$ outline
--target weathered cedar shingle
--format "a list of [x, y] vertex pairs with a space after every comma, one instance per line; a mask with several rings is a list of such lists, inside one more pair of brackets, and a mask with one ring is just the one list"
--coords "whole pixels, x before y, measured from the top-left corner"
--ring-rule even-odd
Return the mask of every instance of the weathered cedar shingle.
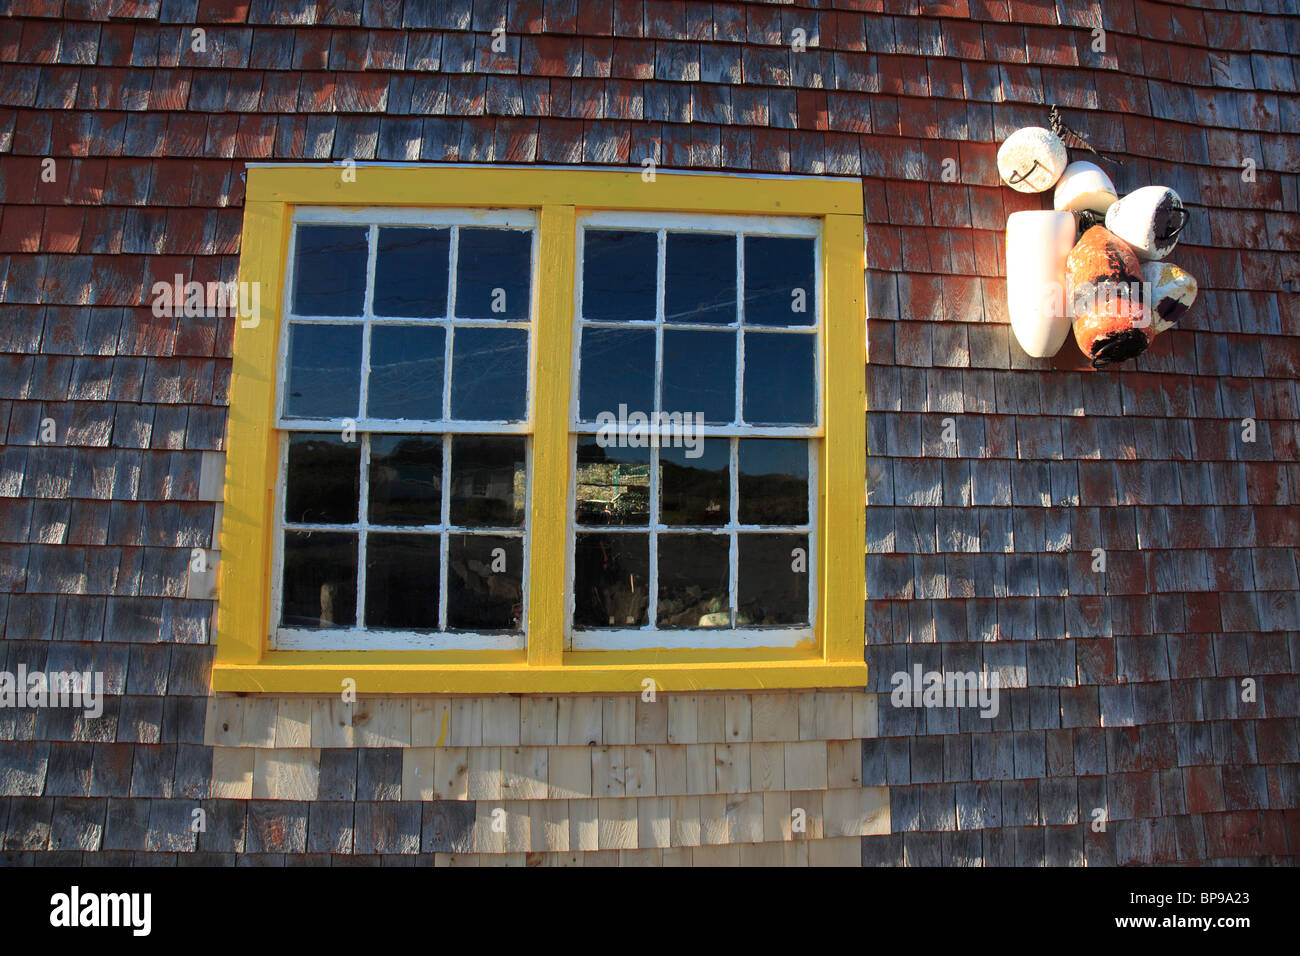
[[[211, 509], [177, 507], [198, 496], [200, 451], [221, 448], [232, 323], [155, 321], [144, 298], [151, 282], [177, 272], [234, 276], [244, 161], [251, 158], [606, 163], [867, 175], [870, 316], [869, 660], [878, 690], [905, 664], [888, 641], [942, 641], [944, 667], [990, 668], [1029, 689], [1006, 693], [996, 735], [978, 718], [884, 708], [863, 767], [903, 788], [894, 827], [920, 831], [864, 840], [864, 863], [1155, 862], [1288, 852], [1271, 819], [1257, 814], [1272, 768], [1233, 772], [1231, 806], [1184, 807], [1170, 778], [1132, 762], [1295, 761], [1275, 728], [1294, 711], [1294, 687], [1278, 682], [1266, 705], [1246, 715], [1231, 681], [1245, 672], [1289, 678], [1299, 628], [1294, 544], [1296, 318], [1284, 278], [1295, 191], [1267, 170], [1292, 168], [1297, 155], [1286, 18], [1160, 7], [1139, 41], [1131, 12], [1112, 13], [1106, 54], [1090, 50], [1091, 6], [1069, 6], [1070, 28], [1056, 27], [1046, 7], [1012, 4], [1015, 23], [980, 22], [987, 8], [956, 2], [939, 17], [672, 3], [442, 3], [250, 4], [245, 25], [208, 23], [208, 52], [192, 51], [186, 26], [201, 12], [191, 1], [118, 5], [134, 22], [26, 21], [0, 79], [1, 164], [0, 272], [5, 303], [0, 492], [35, 499], [0, 511], [9, 558], [3, 612], [7, 648], [58, 637], [60, 666], [88, 660], [76, 640], [102, 641], [116, 697], [98, 722], [71, 714], [9, 715], [0, 726], [25, 739], [143, 741], [95, 744], [89, 788], [104, 797], [148, 791], [143, 811], [69, 802], [62, 830], [39, 802], [5, 803], [6, 848], [93, 849], [100, 817], [108, 852], [144, 850], [139, 862], [173, 862], [195, 847], [175, 792], [202, 795], [207, 751], [201, 746], [210, 604], [181, 598], [189, 547], [210, 545]], [[1017, 126], [1044, 122], [1052, 101], [1103, 150], [1130, 154], [1116, 181], [1125, 191], [1158, 176], [1196, 207], [1178, 255], [1203, 281], [1198, 313], [1213, 320], [1171, 333], [1122, 374], [1031, 362], [1008, 335], [1000, 233], [1006, 214], [1038, 202], [1000, 187], [993, 170], [996, 142]], [[260, 807], [250, 848], [272, 863], [285, 851], [413, 853], [410, 813], [387, 801], [372, 812], [359, 849], [314, 836], [314, 814]], [[957, 778], [1041, 779], [1039, 820], [980, 820], [968, 837], [960, 788], [953, 818], [932, 781]], [[1122, 820], [1106, 838], [1069, 826], [1075, 773], [1082, 821], [1107, 773], [1154, 774], [1162, 817]], [[355, 798], [394, 800], [401, 766], [325, 750], [320, 787], [351, 825]], [[450, 803], [420, 822], [419, 850], [471, 852], [472, 805]], [[221, 801], [230, 826], [198, 847], [220, 855], [243, 850], [244, 803]], [[1167, 133], [1173, 162], [1154, 164], [1156, 117], [1185, 121]], [[1246, 154], [1260, 159], [1260, 188], [1243, 195], [1235, 168]], [[177, 743], [170, 780], [157, 770], [160, 742]], [[959, 184], [934, 182], [943, 158], [957, 159]], [[39, 157], [57, 156], [58, 182], [41, 183]], [[1091, 572], [1091, 548], [1108, 548], [1109, 573]], [[38, 443], [43, 417], [59, 425], [54, 448]], [[1244, 417], [1259, 417], [1257, 443], [1238, 440]], [[507, 51], [492, 51], [490, 29], [505, 22]], [[958, 427], [955, 448], [936, 433], [949, 415]], [[789, 50], [793, 29], [804, 29], [809, 51]], [[1096, 105], [1119, 121], [1097, 123]]]

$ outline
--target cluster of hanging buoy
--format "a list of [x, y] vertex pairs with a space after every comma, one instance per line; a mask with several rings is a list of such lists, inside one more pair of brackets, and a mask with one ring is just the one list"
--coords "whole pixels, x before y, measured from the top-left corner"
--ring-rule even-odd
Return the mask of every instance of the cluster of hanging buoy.
[[1016, 211], [1008, 217], [1006, 239], [1007, 300], [1012, 329], [1023, 350], [1032, 357], [1054, 357], [1072, 328], [1077, 344], [1095, 368], [1124, 361], [1143, 353], [1157, 334], [1175, 325], [1197, 296], [1197, 281], [1179, 266], [1163, 260], [1175, 247], [1189, 216], [1175, 190], [1162, 186], [1143, 186], [1120, 199], [1109, 175], [1097, 163], [1070, 160], [1061, 132], [1067, 131], [1095, 153], [1082, 137], [1064, 127], [1053, 108], [1053, 129], [1030, 127], [1017, 130], [999, 147], [997, 162], [1001, 179], [1017, 191], [1040, 194], [1055, 186], [1053, 210]]

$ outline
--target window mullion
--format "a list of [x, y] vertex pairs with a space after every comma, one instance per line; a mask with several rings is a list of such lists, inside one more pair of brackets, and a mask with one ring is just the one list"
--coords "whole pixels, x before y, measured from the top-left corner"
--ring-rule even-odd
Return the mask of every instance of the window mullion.
[[534, 268], [537, 306], [534, 318], [532, 449], [532, 493], [529, 503], [529, 572], [526, 638], [527, 659], [529, 666], [554, 666], [563, 663], [568, 554], [571, 399], [571, 367], [574, 341], [577, 222], [575, 206], [543, 204], [539, 220], [538, 256]]

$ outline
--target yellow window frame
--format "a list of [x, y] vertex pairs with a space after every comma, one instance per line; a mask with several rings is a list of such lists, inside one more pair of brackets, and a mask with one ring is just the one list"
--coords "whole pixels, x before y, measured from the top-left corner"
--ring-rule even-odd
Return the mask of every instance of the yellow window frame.
[[[863, 206], [860, 182], [846, 180], [657, 172], [652, 179], [638, 170], [490, 166], [278, 165], [248, 166], [239, 280], [260, 289], [260, 315], [236, 322], [230, 394], [213, 687], [220, 692], [335, 693], [349, 677], [360, 693], [525, 693], [642, 692], [649, 686], [665, 691], [862, 686], [865, 682], [865, 343]], [[277, 363], [287, 253], [296, 206], [518, 208], [540, 213], [532, 378], [534, 396], [529, 598], [523, 650], [311, 651], [269, 649], [275, 487], [278, 476], [276, 419]], [[818, 595], [814, 642], [792, 648], [605, 650], [565, 651], [566, 538], [570, 468], [570, 406], [578, 215], [595, 210], [813, 217], [821, 221], [824, 316], [823, 412], [817, 494]]]

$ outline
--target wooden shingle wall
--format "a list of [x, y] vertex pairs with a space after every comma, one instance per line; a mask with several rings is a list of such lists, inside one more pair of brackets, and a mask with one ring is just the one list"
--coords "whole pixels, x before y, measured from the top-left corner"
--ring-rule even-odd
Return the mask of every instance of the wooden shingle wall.
[[[1300, 16], [1293, 0], [1172, 4], [1148, 0], [826, 0], [820, 4], [686, 3], [675, 0], [223, 0], [1, 0], [0, 76], [0, 669], [101, 670], [110, 696], [97, 720], [69, 710], [0, 710], [0, 849], [4, 862], [279, 862], [301, 853], [336, 862], [438, 862], [1076, 864], [1291, 862], [1300, 850], [1300, 426], [1300, 135]], [[209, 700], [211, 578], [189, 574], [191, 549], [213, 546], [230, 361], [231, 319], [153, 317], [148, 292], [157, 279], [234, 280], [247, 160], [574, 163], [639, 167], [646, 157], [664, 167], [862, 176], [868, 221], [868, 657], [878, 732], [822, 728], [805, 737], [807, 694], [759, 733], [760, 695], [665, 697], [666, 726], [634, 700], [505, 701], [365, 701], [348, 715], [315, 701]], [[1045, 204], [997, 183], [996, 144], [1020, 125], [1046, 125], [1048, 104], [1119, 161], [1119, 190], [1160, 182], [1178, 189], [1193, 215], [1173, 258], [1200, 280], [1201, 296], [1188, 317], [1135, 363], [1095, 373], [1067, 349], [1055, 363], [1026, 358], [1007, 330], [1003, 230], [1008, 213]], [[890, 706], [891, 678], [918, 665], [925, 671], [997, 671], [1004, 685], [998, 715]], [[809, 819], [808, 836], [785, 840], [786, 798]], [[748, 739], [730, 736], [732, 716], [748, 706]], [[491, 50], [497, 26], [506, 27], [506, 52]], [[205, 832], [191, 832], [194, 808], [205, 809]]]
[[435, 866], [503, 862], [537, 865], [734, 862], [761, 862], [782, 865], [858, 865], [863, 835], [889, 833], [889, 798], [886, 788], [861, 786], [861, 740], [875, 734], [877, 697], [861, 691], [666, 695], [651, 703], [632, 696], [377, 698], [350, 703], [324, 698], [209, 698], [205, 742], [213, 747], [212, 799], [256, 801], [266, 807], [265, 816], [249, 816], [245, 837], [269, 852], [433, 855]]

